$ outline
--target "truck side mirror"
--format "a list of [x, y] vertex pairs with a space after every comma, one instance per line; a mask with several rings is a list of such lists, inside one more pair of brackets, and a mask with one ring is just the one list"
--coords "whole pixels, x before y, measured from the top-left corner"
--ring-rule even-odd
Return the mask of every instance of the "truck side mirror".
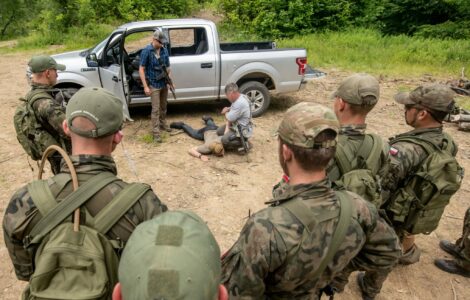
[[97, 57], [95, 53], [89, 53], [86, 58], [88, 68], [89, 67], [99, 67], [99, 65]]

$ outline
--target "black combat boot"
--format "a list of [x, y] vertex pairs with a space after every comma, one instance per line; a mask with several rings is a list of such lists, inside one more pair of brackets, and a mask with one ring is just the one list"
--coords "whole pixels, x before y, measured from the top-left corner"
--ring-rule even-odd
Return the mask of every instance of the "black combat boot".
[[470, 278], [470, 270], [467, 270], [458, 265], [454, 260], [437, 259], [433, 262], [438, 268], [446, 272], [463, 276], [469, 278]]
[[461, 249], [455, 244], [447, 240], [441, 240], [439, 244], [439, 245], [441, 249], [455, 257], [460, 258], [462, 258], [460, 251]]
[[202, 118], [202, 119], [206, 124], [208, 120], [212, 120], [213, 122], [213, 118], [212, 117], [207, 115], [203, 115]]

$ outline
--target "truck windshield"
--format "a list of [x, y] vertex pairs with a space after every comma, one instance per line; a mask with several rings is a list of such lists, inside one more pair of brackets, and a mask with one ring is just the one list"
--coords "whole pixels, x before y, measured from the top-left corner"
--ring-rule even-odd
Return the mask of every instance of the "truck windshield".
[[97, 54], [102, 51], [103, 48], [106, 44], [110, 36], [108, 36], [108, 37], [96, 45], [92, 47], [88, 50], [90, 52], [88, 53], [93, 53]]

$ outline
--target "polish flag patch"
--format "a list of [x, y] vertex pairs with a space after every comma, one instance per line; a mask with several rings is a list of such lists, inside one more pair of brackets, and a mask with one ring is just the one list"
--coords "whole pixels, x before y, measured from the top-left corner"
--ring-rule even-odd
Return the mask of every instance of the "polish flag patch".
[[396, 156], [398, 154], [399, 150], [393, 147], [391, 147], [389, 151], [389, 154], [393, 156]]

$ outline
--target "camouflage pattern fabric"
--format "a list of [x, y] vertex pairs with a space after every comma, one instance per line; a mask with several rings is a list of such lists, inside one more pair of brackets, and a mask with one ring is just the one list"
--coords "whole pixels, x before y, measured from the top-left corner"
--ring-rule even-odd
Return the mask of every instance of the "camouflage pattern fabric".
[[[33, 253], [25, 249], [23, 241], [35, 225], [42, 217], [30, 196], [25, 185], [13, 195], [5, 210], [3, 225], [4, 239], [18, 279], [28, 281], [34, 270], [33, 263]], [[152, 191], [148, 191], [111, 229], [107, 235], [112, 239], [118, 239], [126, 242], [134, 229], [137, 225], [167, 210], [167, 208]], [[82, 155], [70, 156], [77, 172], [79, 183], [82, 184], [95, 175], [105, 171], [118, 174], [112, 156]], [[119, 180], [113, 182], [94, 195], [85, 205], [87, 211], [94, 216], [128, 184]], [[72, 192], [72, 185], [68, 168], [64, 163], [61, 168], [61, 172], [48, 180], [51, 191], [59, 202]]]
[[468, 271], [470, 271], [470, 206], [465, 213], [463, 228], [462, 233], [461, 239], [460, 237], [456, 242], [456, 244], [460, 249], [460, 253], [462, 257], [463, 258], [455, 257], [455, 260], [459, 266]]
[[[61, 145], [65, 145], [68, 153], [72, 152], [71, 151], [71, 143], [69, 138], [64, 132], [62, 126], [63, 121], [65, 118], [65, 111], [63, 107], [57, 104], [51, 94], [50, 98], [43, 98], [35, 101], [32, 107], [35, 113], [36, 118], [46, 131], [53, 135], [58, 140]], [[32, 86], [32, 90], [38, 89], [42, 89], [46, 92], [53, 88], [50, 86], [42, 85], [35, 83]]]
[[[390, 159], [390, 166], [389, 171], [383, 180], [382, 185], [384, 190], [382, 195], [384, 202], [383, 208], [386, 208], [387, 203], [397, 189], [403, 187], [409, 175], [417, 171], [422, 162], [427, 158], [427, 154], [424, 148], [416, 144], [402, 141], [400, 142], [393, 143], [393, 138], [391, 138]], [[407, 136], [411, 137], [415, 136], [424, 137], [431, 140], [438, 145], [442, 144], [443, 138], [443, 130], [441, 126], [436, 128], [432, 128], [416, 129], [397, 136]], [[453, 149], [452, 154], [455, 156], [458, 150], [457, 144], [452, 141], [453, 145]], [[398, 236], [403, 239], [406, 233], [405, 232], [397, 231]]]
[[[249, 218], [235, 244], [222, 258], [222, 283], [227, 287], [231, 299], [318, 299], [323, 288], [348, 265], [352, 265], [355, 269], [370, 271], [375, 270], [387, 274], [392, 268], [401, 254], [399, 242], [394, 232], [378, 214], [374, 206], [353, 193], [348, 193], [354, 203], [352, 217], [345, 239], [323, 274], [316, 278], [311, 277], [327, 254], [333, 232], [338, 222], [337, 218], [317, 224], [312, 230], [307, 239], [302, 240], [303, 231], [306, 230], [300, 221], [284, 207], [278, 205], [282, 202], [297, 198], [301, 199], [315, 214], [339, 209], [339, 202], [328, 180], [318, 182], [291, 186], [284, 182], [283, 191], [268, 203], [270, 206], [256, 213]], [[385, 277], [375, 282], [367, 281], [371, 289], [379, 291]]]
[[[344, 138], [339, 138], [339, 143], [341, 143], [343, 147], [347, 147], [348, 153], [357, 153], [364, 139], [365, 134], [366, 130], [366, 124], [362, 124], [358, 125], [342, 125], [338, 134]], [[385, 177], [388, 172], [389, 164], [389, 145], [386, 143], [384, 143], [384, 147], [380, 157], [380, 161], [379, 163], [380, 167], [378, 173], [377, 173], [381, 179]], [[334, 159], [330, 161], [330, 162], [327, 168], [327, 173], [330, 180], [333, 181], [339, 180], [342, 175]]]

